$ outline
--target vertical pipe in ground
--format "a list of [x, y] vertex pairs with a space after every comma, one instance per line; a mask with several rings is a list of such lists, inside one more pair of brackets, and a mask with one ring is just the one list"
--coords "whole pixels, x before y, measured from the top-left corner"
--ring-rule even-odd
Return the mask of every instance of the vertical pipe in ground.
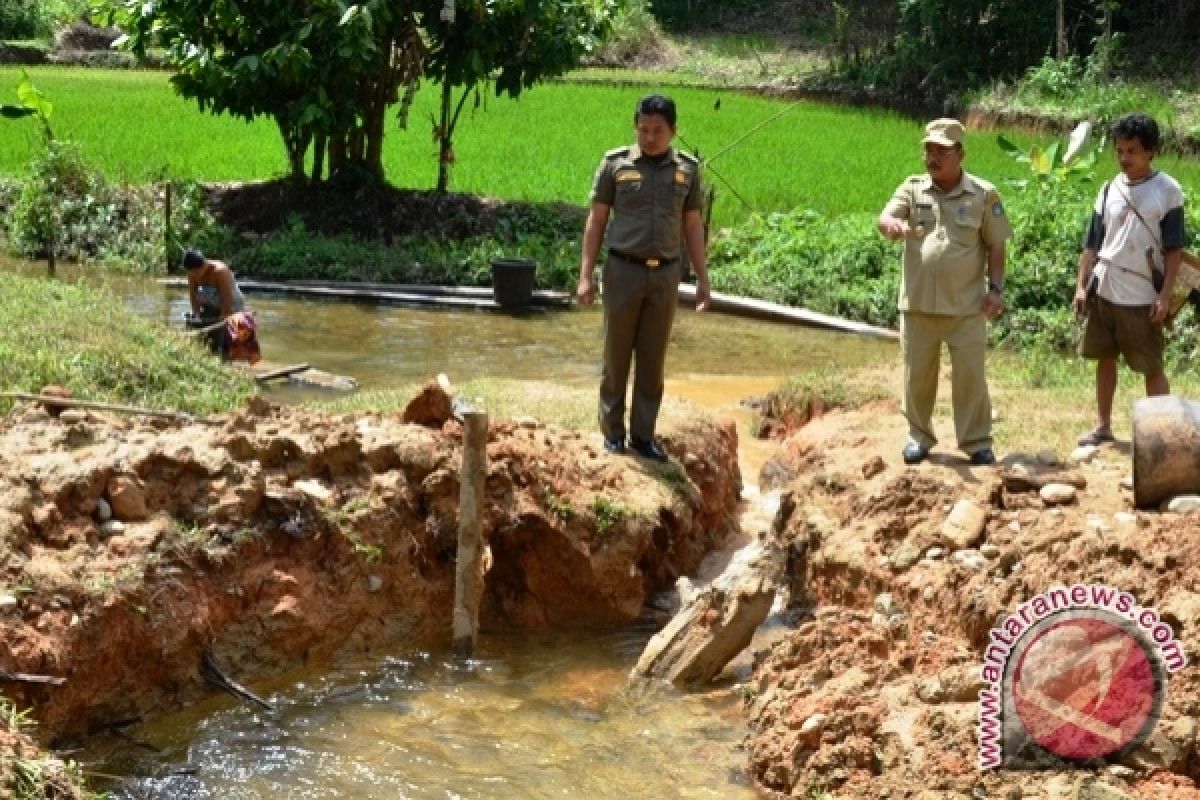
[[460, 484], [460, 500], [454, 611], [453, 616], [453, 649], [459, 657], [473, 656], [478, 633], [478, 621], [483, 589], [483, 553], [482, 528], [484, 493], [486, 472], [486, 445], [488, 421], [486, 412], [470, 411], [463, 414], [464, 432], [463, 460]]

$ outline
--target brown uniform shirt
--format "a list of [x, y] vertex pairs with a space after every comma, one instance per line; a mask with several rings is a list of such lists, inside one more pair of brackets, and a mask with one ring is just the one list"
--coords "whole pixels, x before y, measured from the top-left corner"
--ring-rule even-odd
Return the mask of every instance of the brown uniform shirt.
[[636, 258], [676, 259], [682, 255], [682, 223], [684, 212], [702, 209], [702, 197], [698, 162], [693, 157], [671, 148], [659, 162], [645, 157], [636, 144], [608, 151], [596, 171], [591, 196], [592, 201], [608, 205], [614, 212], [606, 232], [608, 248]]
[[1012, 236], [1012, 229], [999, 196], [993, 185], [964, 171], [959, 185], [947, 192], [939, 189], [927, 174], [909, 177], [895, 192], [883, 213], [908, 221], [911, 228], [923, 228], [924, 236], [910, 234], [905, 243], [898, 307], [902, 311], [961, 316], [980, 313], [986, 288], [986, 253], [991, 245], [1003, 242]]

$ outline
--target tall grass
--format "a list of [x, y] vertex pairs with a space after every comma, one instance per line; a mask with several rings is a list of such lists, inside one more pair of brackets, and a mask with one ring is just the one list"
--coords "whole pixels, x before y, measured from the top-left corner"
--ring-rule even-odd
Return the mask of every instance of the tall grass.
[[[0, 388], [9, 391], [37, 392], [48, 383], [64, 386], [80, 399], [126, 403], [162, 409], [204, 413], [229, 409], [239, 404], [254, 391], [252, 379], [225, 368], [196, 344], [122, 310], [121, 301], [104, 291], [6, 273], [0, 303]], [[12, 401], [0, 398], [0, 412], [7, 410]]]

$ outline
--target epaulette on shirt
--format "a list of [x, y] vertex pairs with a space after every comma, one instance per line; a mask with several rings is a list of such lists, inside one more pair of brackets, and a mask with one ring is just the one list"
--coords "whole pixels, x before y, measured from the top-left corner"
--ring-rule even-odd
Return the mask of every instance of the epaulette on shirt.
[[699, 159], [692, 155], [686, 152], [680, 150], [676, 150], [677, 154], [681, 157], [681, 159], [695, 165], [699, 165]]
[[628, 146], [624, 146], [609, 150], [605, 154], [606, 159], [626, 157], [629, 153], [631, 148]]

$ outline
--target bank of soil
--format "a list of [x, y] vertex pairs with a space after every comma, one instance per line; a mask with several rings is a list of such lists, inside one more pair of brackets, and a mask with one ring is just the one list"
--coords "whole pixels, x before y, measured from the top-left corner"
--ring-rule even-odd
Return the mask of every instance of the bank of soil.
[[238, 234], [266, 236], [288, 228], [296, 218], [303, 221], [306, 230], [328, 236], [351, 233], [362, 239], [391, 245], [399, 238], [416, 234], [437, 240], [461, 239], [492, 234], [501, 226], [518, 229], [551, 227], [568, 235], [577, 235], [583, 224], [586, 209], [562, 203], [521, 203], [461, 193], [403, 189], [387, 185], [353, 186], [338, 183], [300, 184], [285, 178], [268, 181], [211, 184], [206, 187], [208, 205], [217, 219]]
[[[826, 413], [782, 439], [780, 454], [763, 468], [761, 484], [783, 488], [782, 521], [788, 545], [791, 624], [757, 653], [746, 706], [751, 732], [747, 741], [752, 778], [771, 797], [949, 800], [953, 798], [1200, 798], [1196, 718], [1200, 711], [1200, 681], [1195, 664], [1200, 656], [1200, 551], [1192, 541], [1200, 531], [1200, 515], [1133, 511], [1130, 490], [1121, 486], [1131, 470], [1127, 446], [1105, 448], [1086, 462], [1052, 465], [1051, 454], [1005, 454], [998, 468], [970, 467], [959, 454], [938, 454], [915, 468], [902, 464], [903, 426], [894, 403], [860, 411]], [[990, 629], [1040, 592], [1077, 583], [1110, 585], [1133, 594], [1141, 605], [1156, 608], [1181, 643], [1190, 665], [1169, 676], [1162, 717], [1148, 741], [1114, 765], [1097, 770], [979, 771], [977, 739], [979, 674]], [[1052, 476], [1083, 487], [1065, 505], [1050, 506], [1032, 486]]]
[[[385, 646], [445, 646], [450, 637], [462, 437], [448, 398], [432, 383], [402, 412], [337, 415], [254, 400], [246, 408], [206, 420], [147, 419], [72, 409], [53, 414], [38, 404], [17, 405], [0, 424], [0, 688], [15, 707], [32, 709], [42, 743], [67, 743], [135, 717], [178, 707], [213, 691], [199, 669], [206, 655], [238, 682]], [[489, 549], [482, 624], [486, 629], [613, 626], [638, 618], [646, 597], [691, 570], [732, 531], [741, 484], [734, 425], [692, 415], [662, 431], [673, 460], [665, 465], [604, 453], [599, 437], [524, 420], [491, 420], [483, 529]], [[13, 742], [0, 738], [0, 778], [20, 757]], [[30, 682], [17, 674], [55, 679], [56, 683]]]

